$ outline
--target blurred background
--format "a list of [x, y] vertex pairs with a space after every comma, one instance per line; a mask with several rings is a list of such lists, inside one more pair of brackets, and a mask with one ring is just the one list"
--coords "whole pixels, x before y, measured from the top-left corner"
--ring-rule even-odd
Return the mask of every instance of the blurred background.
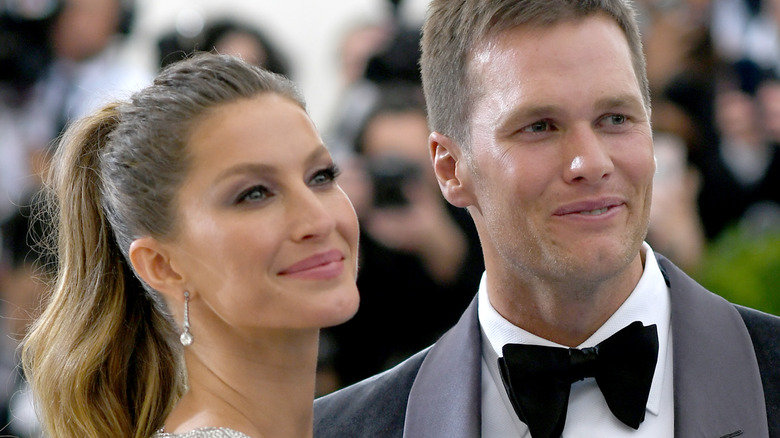
[[[353, 201], [361, 223], [360, 311], [351, 322], [323, 331], [318, 393], [323, 394], [390, 367], [433, 341], [455, 322], [476, 291], [483, 267], [477, 237], [468, 215], [443, 201], [431, 172], [425, 146], [428, 133], [417, 65], [419, 32], [428, 0], [167, 0], [0, 0], [0, 291], [0, 435], [37, 437], [36, 421], [17, 365], [16, 348], [44, 293], [45, 263], [35, 250], [35, 236], [45, 232], [29, 217], [34, 194], [58, 136], [71, 121], [114, 99], [121, 98], [148, 84], [160, 68], [197, 50], [234, 54], [294, 79], [307, 98], [310, 113], [344, 172], [340, 183]], [[652, 90], [654, 139], [658, 166], [648, 242], [708, 288], [734, 302], [780, 315], [780, 0], [637, 0]]]

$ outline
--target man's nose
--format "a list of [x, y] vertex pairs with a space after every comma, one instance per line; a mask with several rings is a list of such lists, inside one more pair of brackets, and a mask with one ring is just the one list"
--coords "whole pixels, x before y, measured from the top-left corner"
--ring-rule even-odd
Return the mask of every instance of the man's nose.
[[564, 139], [563, 156], [563, 175], [565, 180], [570, 183], [596, 183], [608, 177], [614, 170], [614, 165], [610, 153], [609, 144], [589, 125], [582, 124], [574, 127], [569, 131]]

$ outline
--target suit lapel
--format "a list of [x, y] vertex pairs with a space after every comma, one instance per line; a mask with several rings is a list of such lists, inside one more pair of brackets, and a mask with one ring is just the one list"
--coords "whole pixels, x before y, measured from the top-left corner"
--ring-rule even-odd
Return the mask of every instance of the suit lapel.
[[475, 298], [457, 324], [433, 346], [423, 362], [410, 392], [406, 415], [404, 433], [404, 438], [471, 438], [480, 436], [481, 430], [481, 338], [477, 313], [477, 299]]
[[[730, 303], [704, 289], [662, 256], [657, 256], [660, 267], [669, 281], [671, 294], [674, 371], [675, 438], [768, 437], [765, 401], [757, 361], [748, 332], [740, 315]], [[481, 339], [475, 298], [458, 323], [433, 346], [422, 364], [409, 395], [404, 430], [404, 438], [468, 438], [481, 436]]]
[[748, 332], [740, 315], [730, 303], [704, 289], [667, 260], [659, 255], [659, 264], [670, 285], [671, 295], [674, 374], [675, 432], [676, 438], [699, 437], [711, 437], [716, 438], [737, 436], [752, 437], [768, 437], [765, 402], [757, 361]]

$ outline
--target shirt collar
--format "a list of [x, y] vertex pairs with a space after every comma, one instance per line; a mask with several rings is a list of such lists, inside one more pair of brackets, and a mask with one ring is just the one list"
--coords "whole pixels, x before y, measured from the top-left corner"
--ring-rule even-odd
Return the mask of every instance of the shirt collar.
[[[632, 293], [618, 309], [596, 332], [577, 348], [584, 348], [594, 346], [634, 321], [641, 321], [644, 325], [657, 324], [659, 345], [658, 358], [646, 409], [657, 416], [660, 410], [662, 390], [669, 351], [671, 310], [668, 288], [656, 260], [652, 249], [647, 243], [643, 243], [641, 250], [644, 262], [643, 274]], [[501, 316], [491, 304], [488, 297], [486, 275], [483, 274], [478, 293], [478, 316], [484, 335], [498, 356], [502, 356], [502, 346], [508, 343], [517, 343], [568, 348], [535, 335], [516, 326]]]

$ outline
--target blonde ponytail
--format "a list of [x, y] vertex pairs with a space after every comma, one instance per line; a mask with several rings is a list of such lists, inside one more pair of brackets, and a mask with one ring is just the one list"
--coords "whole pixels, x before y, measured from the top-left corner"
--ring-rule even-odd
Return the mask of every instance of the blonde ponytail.
[[127, 267], [113, 236], [101, 204], [100, 152], [118, 121], [117, 105], [113, 105], [80, 122], [69, 131], [57, 151], [48, 181], [49, 203], [55, 218], [57, 277], [47, 307], [32, 329], [23, 345], [23, 362], [33, 392], [47, 395], [39, 400], [38, 410], [43, 429], [53, 437], [148, 437], [159, 427], [182, 391], [181, 366], [178, 353], [164, 339], [172, 330], [169, 322], [146, 296], [141, 284]]

